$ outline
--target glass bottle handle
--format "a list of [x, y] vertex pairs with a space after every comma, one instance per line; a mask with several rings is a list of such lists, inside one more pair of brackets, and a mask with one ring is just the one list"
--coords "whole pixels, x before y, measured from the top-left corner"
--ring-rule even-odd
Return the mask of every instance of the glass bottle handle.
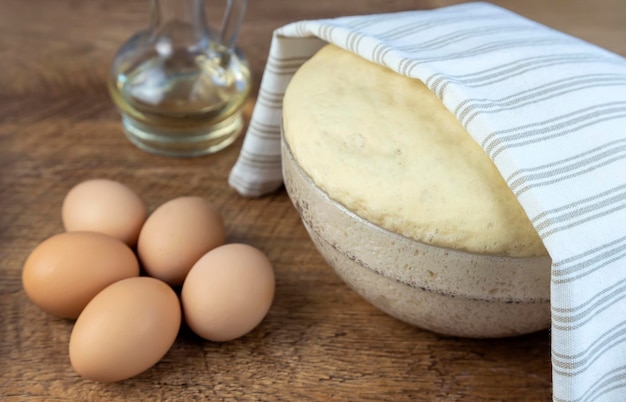
[[220, 36], [219, 40], [221, 45], [225, 47], [229, 52], [234, 50], [241, 24], [246, 10], [247, 0], [228, 0], [227, 3], [220, 31]]

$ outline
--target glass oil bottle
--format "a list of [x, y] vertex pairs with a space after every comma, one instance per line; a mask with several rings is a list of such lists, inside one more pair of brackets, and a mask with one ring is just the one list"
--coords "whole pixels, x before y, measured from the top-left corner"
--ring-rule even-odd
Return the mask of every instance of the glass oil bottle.
[[217, 152], [232, 143], [242, 131], [243, 123], [241, 110], [249, 93], [251, 77], [247, 61], [235, 44], [246, 7], [246, 0], [228, 0], [220, 32], [211, 31], [206, 22], [206, 0], [151, 0], [149, 27], [131, 37], [119, 50], [113, 63], [109, 81], [109, 89], [113, 100], [121, 114], [124, 130], [129, 140], [141, 149], [156, 154], [180, 157], [197, 156]]

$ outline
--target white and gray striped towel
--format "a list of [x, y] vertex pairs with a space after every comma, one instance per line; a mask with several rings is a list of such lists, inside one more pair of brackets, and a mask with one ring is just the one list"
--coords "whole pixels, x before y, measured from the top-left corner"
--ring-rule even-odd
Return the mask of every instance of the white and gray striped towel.
[[229, 183], [243, 195], [256, 196], [275, 190], [281, 185], [279, 133], [282, 96], [293, 72], [326, 42], [331, 42], [404, 75], [421, 80], [440, 98], [493, 160], [541, 236], [553, 260], [551, 291], [552, 317], [552, 358], [554, 399], [560, 401], [626, 400], [626, 60], [622, 57], [524, 18], [511, 12], [486, 3], [470, 3], [433, 10], [296, 22], [275, 31], [257, 103], [240, 156], [230, 175]]

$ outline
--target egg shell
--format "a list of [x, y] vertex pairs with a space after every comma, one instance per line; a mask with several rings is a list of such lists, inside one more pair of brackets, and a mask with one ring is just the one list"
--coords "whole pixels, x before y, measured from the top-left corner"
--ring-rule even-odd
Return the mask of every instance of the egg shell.
[[207, 200], [200, 197], [189, 196], [176, 198], [165, 203], [156, 209], [147, 219], [141, 231], [138, 242], [137, 251], [141, 262], [148, 275], [162, 280], [173, 286], [181, 286], [190, 269], [200, 257], [210, 250], [225, 243], [226, 232], [224, 222], [217, 208]]
[[154, 366], [169, 351], [177, 336], [181, 322], [181, 309], [177, 295], [168, 285], [159, 280], [148, 277], [137, 277], [116, 282], [103, 290], [88, 304], [76, 322], [71, 334], [69, 348], [69, 355], [72, 367], [83, 377], [95, 381], [107, 383], [121, 381], [139, 374]]
[[147, 217], [147, 211], [144, 203], [136, 193], [124, 184], [109, 179], [95, 179], [82, 182], [75, 186], [67, 193], [62, 206], [62, 220], [66, 231], [93, 231], [103, 233], [118, 238], [132, 247], [136, 244], [140, 230]]
[[261, 251], [251, 246], [243, 244], [227, 244], [210, 251], [199, 260], [190, 271], [183, 285], [181, 295], [185, 320], [190, 329], [202, 338], [213, 341], [229, 341], [240, 337], [251, 331], [261, 322], [268, 312], [273, 300], [275, 288], [275, 278], [271, 263]]
[[139, 275], [139, 263], [133, 251], [123, 242], [115, 238], [97, 232], [65, 232], [46, 239], [33, 250], [25, 262], [22, 273], [22, 284], [27, 295], [33, 303], [48, 313], [65, 318], [75, 319], [91, 299], [103, 289], [114, 282]]

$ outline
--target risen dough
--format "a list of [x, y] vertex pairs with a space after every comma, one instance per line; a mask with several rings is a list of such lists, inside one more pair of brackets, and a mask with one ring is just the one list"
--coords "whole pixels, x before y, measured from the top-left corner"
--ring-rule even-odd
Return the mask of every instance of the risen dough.
[[501, 177], [494, 164], [435, 95], [418, 80], [410, 79], [329, 44], [301, 67], [290, 83], [283, 102], [284, 136], [295, 158], [316, 184], [332, 198], [360, 216], [386, 229], [429, 244], [477, 253], [523, 257], [546, 255], [545, 248], [517, 200]]

